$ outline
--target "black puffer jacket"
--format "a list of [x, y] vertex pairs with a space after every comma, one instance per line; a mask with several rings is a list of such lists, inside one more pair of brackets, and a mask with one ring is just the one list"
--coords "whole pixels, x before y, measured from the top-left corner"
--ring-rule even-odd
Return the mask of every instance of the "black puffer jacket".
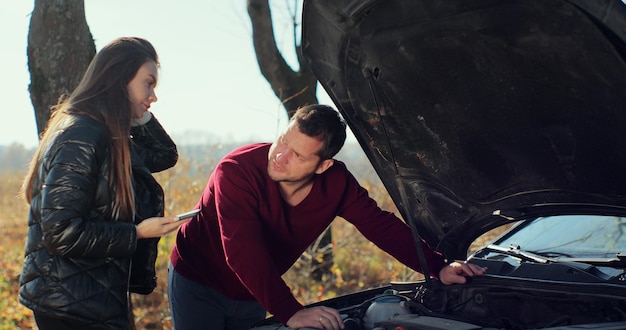
[[[109, 187], [110, 158], [109, 154], [110, 138], [106, 128], [103, 124], [87, 116], [75, 115], [68, 118], [74, 122], [59, 132], [45, 154], [34, 186], [28, 222], [29, 227], [25, 251], [25, 260], [21, 277], [20, 302], [38, 313], [82, 322], [97, 328], [119, 329], [127, 326], [129, 305], [128, 296], [131, 261], [136, 250], [138, 243], [133, 219], [111, 219], [112, 198], [113, 194]], [[142, 164], [133, 165], [135, 172], [142, 168], [154, 172], [169, 168], [176, 163], [178, 157], [176, 147], [156, 119], [152, 118], [144, 127], [133, 128], [133, 161], [143, 160]], [[159, 185], [158, 191], [146, 194], [161, 201], [158, 205], [136, 206], [163, 214], [163, 195]], [[150, 174], [143, 173], [141, 179], [149, 181]]]
[[[139, 223], [144, 219], [151, 217], [164, 215], [164, 194], [162, 189], [151, 173], [163, 171], [175, 165], [178, 158], [176, 146], [155, 117], [151, 118], [145, 125], [131, 127], [132, 149], [133, 187], [134, 185], [136, 213], [135, 223]], [[152, 292], [156, 286], [156, 277], [155, 264], [158, 253], [158, 243], [161, 238], [138, 239], [136, 251], [133, 255], [130, 283], [130, 291], [135, 293], [148, 294]]]

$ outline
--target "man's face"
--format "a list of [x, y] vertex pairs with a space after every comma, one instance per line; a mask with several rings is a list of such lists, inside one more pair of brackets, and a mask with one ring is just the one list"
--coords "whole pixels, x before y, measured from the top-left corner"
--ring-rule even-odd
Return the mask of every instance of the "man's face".
[[300, 131], [295, 122], [291, 122], [283, 134], [280, 135], [270, 148], [268, 156], [268, 174], [274, 181], [281, 182], [298, 182], [307, 180], [320, 169], [321, 159], [316, 153], [322, 147], [323, 142], [312, 137], [307, 136]]

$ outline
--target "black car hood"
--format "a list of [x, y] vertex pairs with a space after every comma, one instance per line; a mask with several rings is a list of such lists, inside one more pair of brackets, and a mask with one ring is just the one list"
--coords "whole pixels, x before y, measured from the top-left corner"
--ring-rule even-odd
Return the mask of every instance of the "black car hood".
[[591, 0], [587, 1], [421, 0], [306, 0], [304, 4], [302, 36], [303, 56], [347, 122], [403, 216], [420, 236], [451, 259], [464, 259], [471, 242], [483, 233], [506, 222], [543, 215], [585, 213], [626, 215], [626, 147], [623, 141], [626, 130], [626, 6], [620, 1]]

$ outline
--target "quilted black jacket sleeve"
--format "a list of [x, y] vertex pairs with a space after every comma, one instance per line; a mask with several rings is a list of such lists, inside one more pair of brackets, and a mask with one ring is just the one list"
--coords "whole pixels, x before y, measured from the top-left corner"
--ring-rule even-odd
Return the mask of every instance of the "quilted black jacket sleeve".
[[[161, 171], [175, 165], [178, 158], [176, 145], [154, 116], [146, 124], [131, 128], [132, 146], [133, 184], [135, 192], [135, 203], [137, 215], [134, 223], [138, 223], [145, 219], [151, 217], [164, 215], [164, 194], [162, 189], [151, 173]], [[158, 254], [158, 246], [159, 238], [139, 239], [136, 250], [132, 257], [131, 273], [129, 286], [130, 292], [142, 294], [149, 294], [156, 288], [157, 282], [155, 265]]]
[[171, 168], [177, 163], [178, 157], [177, 147], [173, 141], [156, 118], [152, 117], [145, 125], [136, 126], [131, 128], [131, 135], [133, 143], [133, 152], [135, 152], [142, 163], [141, 166], [145, 166], [151, 173], [159, 172]]

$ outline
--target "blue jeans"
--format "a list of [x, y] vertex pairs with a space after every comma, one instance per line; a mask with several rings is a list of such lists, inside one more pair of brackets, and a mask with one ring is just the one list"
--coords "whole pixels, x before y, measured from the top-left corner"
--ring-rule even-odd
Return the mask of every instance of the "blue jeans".
[[170, 264], [168, 268], [168, 288], [169, 302], [173, 328], [177, 330], [197, 330], [201, 329], [216, 330], [224, 329], [233, 330], [246, 330], [256, 323], [263, 320], [266, 316], [266, 310], [256, 301], [237, 301], [226, 297], [211, 288], [185, 278], [176, 272]]

